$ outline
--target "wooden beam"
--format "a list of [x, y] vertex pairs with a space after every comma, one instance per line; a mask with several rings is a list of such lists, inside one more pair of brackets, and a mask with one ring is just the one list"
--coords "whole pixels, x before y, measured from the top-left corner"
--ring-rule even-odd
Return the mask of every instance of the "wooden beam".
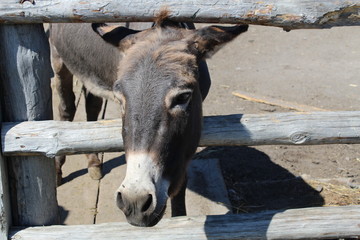
[[51, 157], [58, 155], [85, 153], [90, 153], [95, 151], [104, 152], [115, 152], [123, 150], [123, 143], [121, 133], [121, 120], [106, 120], [108, 121], [88, 122], [73, 122], [51, 121], [22, 122], [20, 123], [4, 123], [2, 132], [3, 140], [3, 153], [6, 155], [35, 155], [42, 154]]
[[[7, 166], [5, 157], [3, 157], [1, 150], [0, 152], [0, 240], [7, 240], [8, 238], [8, 232], [11, 225], [11, 209], [9, 191], [9, 186], [7, 170]], [[1, 102], [1, 98], [0, 100], [0, 127], [2, 123]]]
[[93, 225], [34, 227], [30, 227], [22, 230], [16, 229], [12, 229], [9, 239], [24, 240], [45, 240], [68, 239], [70, 235], [72, 240], [98, 239], [116, 240], [121, 239], [138, 239], [161, 240], [170, 239], [174, 240], [193, 239], [201, 240], [216, 239], [289, 239], [343, 239], [356, 238], [360, 237], [360, 206], [347, 206], [343, 207], [327, 207], [296, 209], [282, 211], [270, 211], [259, 213], [247, 214], [212, 216], [186, 217], [180, 217], [161, 220], [159, 224], [154, 227], [148, 228], [133, 227], [126, 223], [110, 223]]
[[256, 94], [238, 90], [231, 93], [233, 95], [248, 101], [260, 103], [269, 105], [274, 106], [278, 106], [285, 109], [293, 110], [301, 112], [305, 112], [326, 111], [330, 111], [328, 110], [311, 106], [302, 104], [299, 104], [282, 100], [264, 96], [260, 96]]
[[[2, 114], [4, 121], [14, 121], [39, 120], [52, 119], [52, 113], [51, 90], [50, 86], [51, 70], [49, 51], [49, 45], [42, 24], [34, 24], [32, 25], [0, 25], [0, 65], [1, 73], [0, 75], [1, 95], [3, 103]], [[55, 168], [54, 160], [49, 159], [43, 156], [29, 157], [19, 157], [7, 157], [8, 171], [9, 175], [12, 217], [12, 221], [14, 225], [44, 225], [57, 223], [58, 217], [58, 209], [56, 197]]]
[[[203, 131], [199, 146], [244, 145], [303, 145], [326, 144], [360, 144], [360, 111], [348, 112], [321, 112], [299, 113], [253, 114], [205, 117]], [[109, 120], [108, 121], [86, 122], [36, 121], [38, 122], [4, 123], [2, 127], [2, 150], [5, 155], [32, 155], [41, 154], [51, 157], [56, 155], [86, 153], [101, 151], [108, 152], [123, 150], [123, 143], [121, 135], [121, 120]]]
[[288, 30], [292, 29], [307, 28], [326, 28], [337, 26], [360, 25], [360, 5], [358, 0], [319, 0], [315, 1], [301, 0], [293, 0], [289, 1], [277, 0], [252, 1], [242, 0], [237, 1], [217, 0], [200, 0], [196, 1], [188, 0], [177, 1], [173, 0], [157, 1], [133, 0], [93, 0], [89, 1], [79, 0], [26, 0], [21, 5], [19, 1], [11, 0], [2, 0], [0, 4], [0, 23], [32, 23], [55, 22], [112, 22], [135, 21], [153, 21], [154, 16], [161, 8], [166, 7], [171, 11], [171, 18], [178, 21], [233, 23], [247, 23], [281, 27]]

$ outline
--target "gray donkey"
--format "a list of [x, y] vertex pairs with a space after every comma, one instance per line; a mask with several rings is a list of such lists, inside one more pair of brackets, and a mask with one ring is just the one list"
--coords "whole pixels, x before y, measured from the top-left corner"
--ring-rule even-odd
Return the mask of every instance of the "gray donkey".
[[[72, 80], [73, 74], [82, 81], [86, 89], [86, 104], [87, 120], [92, 121], [97, 119], [102, 104], [102, 97], [117, 101], [121, 110], [123, 125], [122, 134], [127, 165], [126, 176], [116, 193], [116, 204], [125, 214], [129, 223], [138, 226], [152, 226], [159, 222], [165, 211], [167, 198], [171, 197], [172, 216], [186, 215], [185, 204], [186, 168], [198, 145], [201, 133], [202, 119], [202, 103], [208, 92], [210, 85], [210, 79], [204, 59], [210, 56], [223, 45], [248, 29], [248, 25], [239, 25], [231, 27], [211, 26], [195, 30], [192, 24], [177, 23], [168, 19], [169, 12], [164, 10], [159, 13], [153, 26], [143, 31], [136, 30], [121, 26], [101, 24], [55, 24], [50, 27], [50, 40], [52, 47], [53, 67], [56, 75], [57, 87], [61, 99], [59, 108], [61, 119], [72, 121], [75, 112], [74, 97], [72, 90]], [[89, 171], [93, 178], [101, 178], [100, 162], [96, 154], [89, 154]], [[57, 157], [58, 176], [61, 180], [61, 167], [66, 157]]]

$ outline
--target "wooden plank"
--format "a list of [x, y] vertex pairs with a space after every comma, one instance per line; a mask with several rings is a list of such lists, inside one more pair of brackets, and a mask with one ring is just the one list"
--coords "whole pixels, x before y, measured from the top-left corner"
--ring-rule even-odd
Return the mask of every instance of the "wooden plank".
[[[23, 122], [15, 124], [4, 123], [2, 133], [4, 138], [3, 145], [3, 150], [4, 154], [10, 153], [24, 155], [28, 153], [33, 154], [43, 154], [49, 157], [53, 157], [59, 155], [98, 152], [116, 152], [123, 150], [123, 143], [121, 135], [121, 120], [105, 120], [107, 121], [87, 122], [71, 122], [55, 121]], [[15, 148], [21, 148], [16, 151]]]
[[[1, 150], [0, 152], [0, 240], [7, 240], [8, 238], [8, 232], [11, 225], [11, 211], [10, 204], [9, 191], [9, 187], [7, 169], [6, 161], [2, 154]], [[0, 127], [2, 123], [2, 121], [1, 104], [0, 105]], [[0, 104], [1, 100], [0, 98]]]
[[3, 240], [7, 239], [8, 235], [8, 231], [11, 225], [11, 213], [10, 202], [8, 184], [6, 164], [5, 159], [0, 152], [0, 206], [0, 240]]
[[131, 0], [94, 0], [90, 1], [78, 0], [43, 0], [27, 1], [21, 4], [13, 0], [2, 0], [0, 4], [0, 23], [32, 23], [55, 22], [108, 22], [113, 21], [117, 22], [126, 21], [153, 21], [153, 17], [161, 8], [166, 7], [172, 11], [172, 19], [180, 21], [205, 22], [236, 23], [240, 22], [254, 24], [283, 27], [284, 29], [313, 28], [326, 28], [334, 26], [360, 25], [360, 5], [358, 0], [319, 0], [315, 1], [299, 0], [286, 1], [280, 0], [251, 1], [243, 0], [236, 1], [218, 0], [203, 0], [193, 1], [189, 0], [177, 1], [173, 0], [157, 1]]
[[[360, 144], [360, 111], [347, 112], [327, 112], [293, 113], [252, 114], [205, 117], [203, 131], [199, 146], [242, 145], [304, 145], [327, 144]], [[123, 143], [121, 135], [121, 120], [108, 120], [95, 122], [72, 122], [50, 121], [14, 123], [4, 123], [2, 129], [2, 150], [5, 155], [28, 155], [41, 154], [51, 157], [57, 155], [68, 154], [89, 153], [95, 151], [114, 152], [123, 150]]]
[[[49, 54], [49, 46], [41, 23], [34, 25], [0, 25], [0, 53], [1, 85], [3, 105], [3, 121], [10, 121], [43, 120], [52, 118], [51, 103], [51, 91], [50, 87], [51, 69]], [[12, 213], [13, 225], [44, 225], [57, 223], [58, 211], [56, 197], [55, 172], [55, 166], [54, 161], [42, 156], [35, 157], [12, 157], [7, 158], [11, 197]]]
[[235, 96], [249, 101], [270, 105], [273, 106], [278, 106], [287, 109], [303, 112], [325, 111], [330, 111], [325, 109], [324, 109], [306, 105], [302, 104], [299, 104], [282, 100], [278, 99], [270, 98], [272, 97], [259, 96], [255, 94], [241, 91], [237, 90], [237, 91], [231, 93]]
[[259, 213], [247, 214], [212, 216], [186, 217], [180, 217], [161, 220], [159, 224], [154, 227], [148, 228], [133, 227], [126, 223], [112, 223], [91, 225], [69, 226], [31, 227], [22, 230], [16, 229], [12, 229], [10, 239], [23, 240], [40, 240], [67, 239], [70, 235], [72, 240], [95, 239], [105, 239], [109, 240], [128, 239], [147, 239], [155, 240], [170, 239], [174, 240], [181, 239], [195, 239], [199, 240], [212, 239], [325, 239], [360, 238], [360, 206], [346, 206], [344, 207], [328, 207], [297, 209], [287, 210], [282, 212], [276, 211], [270, 211]]
[[206, 146], [233, 145], [305, 145], [328, 144], [350, 144], [359, 143], [360, 137], [360, 111], [348, 112], [312, 112], [261, 114], [238, 115], [222, 116], [214, 116], [205, 120], [205, 126], [208, 125], [203, 131], [201, 145]]
[[4, 159], [1, 153], [0, 154], [0, 206], [0, 240], [4, 240], [8, 239], [8, 232], [11, 225], [11, 212], [9, 194], [7, 174], [6, 164], [5, 161], [5, 157]]

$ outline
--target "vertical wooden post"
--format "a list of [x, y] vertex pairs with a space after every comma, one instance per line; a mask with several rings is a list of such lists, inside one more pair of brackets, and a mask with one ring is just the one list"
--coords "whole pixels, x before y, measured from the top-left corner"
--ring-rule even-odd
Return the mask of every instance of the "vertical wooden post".
[[[6, 164], [5, 159], [2, 155], [2, 153], [0, 150], [0, 240], [7, 240], [8, 238], [8, 234], [9, 228], [11, 224], [11, 214], [10, 203], [9, 192], [8, 183], [7, 168]], [[0, 105], [0, 132], [1, 130], [2, 115], [1, 110], [1, 103]], [[1, 141], [0, 144], [1, 146]]]
[[[52, 120], [52, 108], [50, 80], [52, 74], [50, 62], [49, 45], [42, 24], [35, 24], [31, 25], [0, 25], [0, 76], [1, 80], [3, 121]], [[58, 209], [56, 195], [55, 166], [54, 161], [45, 157], [9, 157], [7, 159], [11, 201], [12, 209], [12, 219], [13, 225], [46, 225], [58, 223]]]

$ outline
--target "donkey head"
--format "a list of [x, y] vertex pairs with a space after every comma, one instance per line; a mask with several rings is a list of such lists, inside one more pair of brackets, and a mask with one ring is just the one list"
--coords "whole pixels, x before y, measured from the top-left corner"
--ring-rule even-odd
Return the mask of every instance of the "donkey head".
[[199, 62], [213, 53], [221, 46], [247, 30], [248, 25], [240, 25], [232, 27], [212, 26], [196, 30], [191, 30], [180, 28], [165, 17], [158, 17], [155, 27], [140, 32], [120, 27], [93, 24], [93, 28], [103, 39], [116, 47], [121, 52], [123, 56], [119, 63], [118, 77], [113, 87], [114, 94], [121, 104], [123, 123], [122, 133], [127, 163], [126, 177], [117, 191], [116, 201], [118, 206], [125, 214], [129, 223], [139, 226], [153, 226], [159, 221], [164, 213], [167, 199], [176, 195], [185, 179], [187, 164], [196, 150], [201, 135], [202, 115], [202, 97], [199, 84]]

